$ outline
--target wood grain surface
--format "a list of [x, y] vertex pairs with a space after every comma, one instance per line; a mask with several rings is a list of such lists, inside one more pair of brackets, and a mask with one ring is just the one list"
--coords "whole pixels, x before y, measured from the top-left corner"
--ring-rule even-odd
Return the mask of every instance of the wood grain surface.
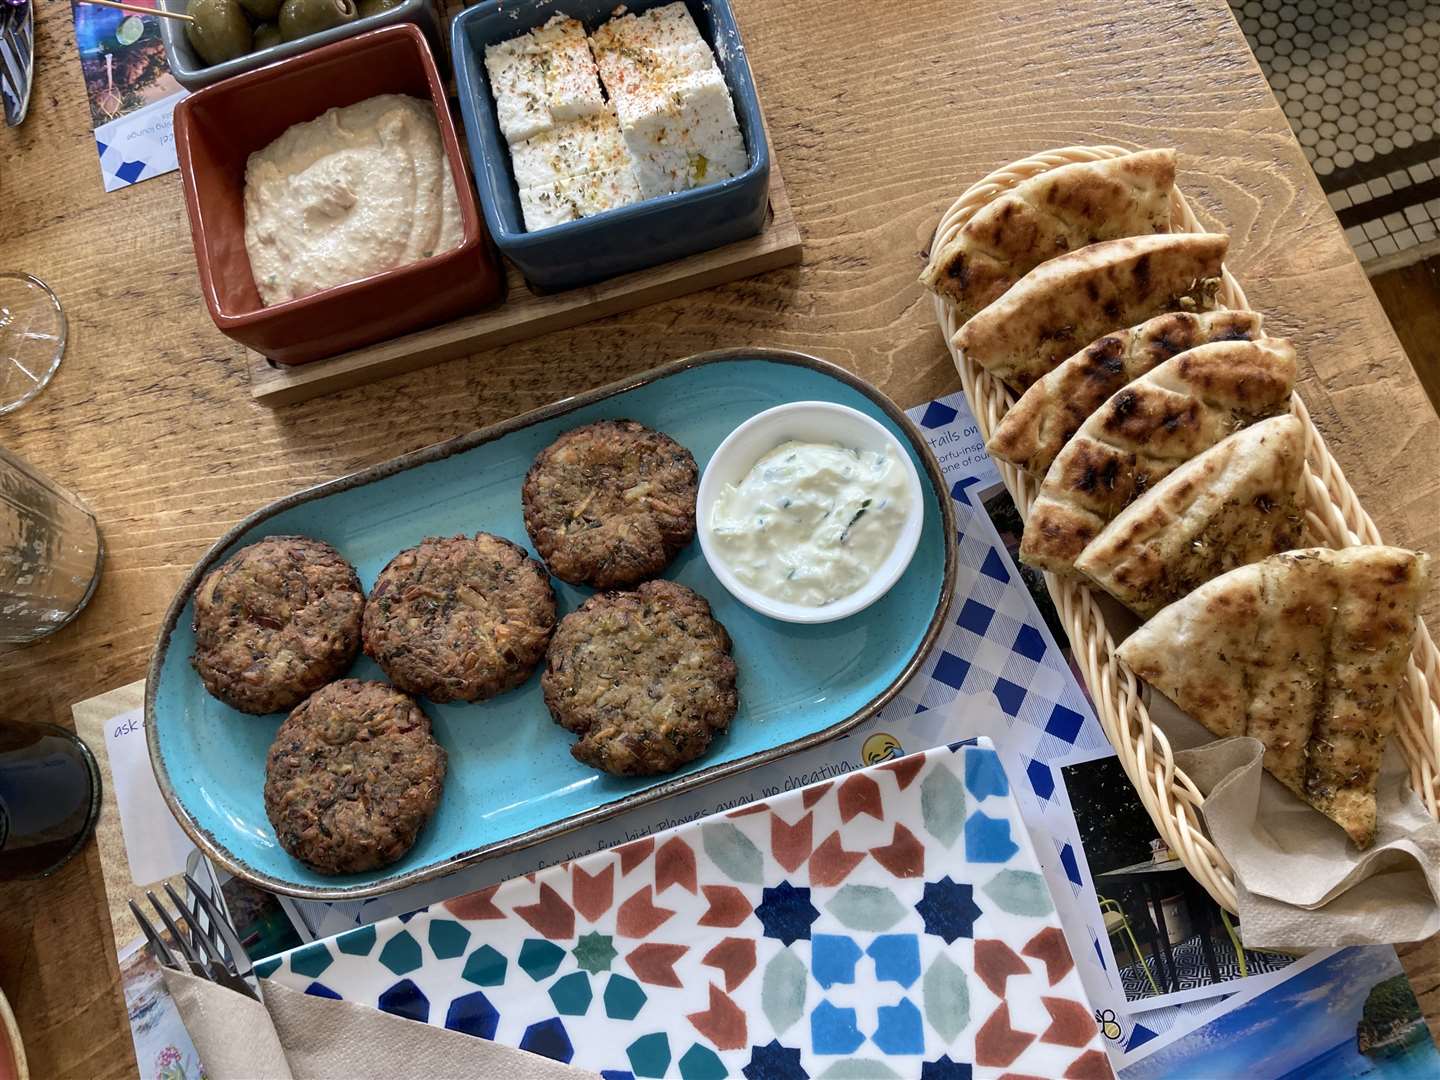
[[[1232, 234], [1232, 266], [1273, 331], [1294, 337], [1304, 362], [1300, 392], [1388, 540], [1440, 552], [1440, 425], [1223, 0], [912, 0], [904, 4], [806, 0], [734, 0], [806, 248], [802, 265], [273, 412], [250, 401], [246, 352], [213, 329], [201, 301], [177, 175], [103, 194], [67, 3], [42, 0], [35, 95], [24, 127], [0, 134], [0, 263], [40, 275], [56, 289], [70, 317], [71, 343], [62, 371], [38, 402], [0, 421], [0, 440], [80, 494], [96, 509], [109, 550], [105, 574], [89, 612], [56, 637], [0, 660], [0, 697], [14, 714], [69, 724], [69, 703], [140, 677], [165, 605], [187, 568], [228, 525], [272, 498], [700, 349], [751, 343], [809, 350], [871, 379], [906, 407], [959, 387], [916, 275], [939, 213], [965, 185], [1000, 164], [1043, 148], [1093, 142], [1178, 147], [1183, 188], [1208, 225]], [[93, 848], [47, 882], [0, 887], [0, 984], [14, 1003], [37, 1077], [117, 1077], [134, 1071]], [[1440, 1016], [1440, 962], [1433, 942], [1406, 954], [1428, 1017]], [[1431, 626], [1440, 626], [1440, 583], [1424, 604]]]
[[1371, 283], [1390, 319], [1417, 375], [1434, 406], [1440, 410], [1440, 255], [1372, 277]]
[[727, 245], [583, 287], [546, 295], [531, 292], [515, 265], [508, 265], [507, 299], [498, 307], [312, 363], [290, 366], [276, 364], [257, 352], [250, 352], [251, 396], [269, 406], [288, 405], [409, 372], [452, 358], [467, 356], [482, 348], [494, 349], [745, 278], [802, 261], [802, 238], [787, 196], [778, 160], [772, 151], [769, 207], [763, 232]]

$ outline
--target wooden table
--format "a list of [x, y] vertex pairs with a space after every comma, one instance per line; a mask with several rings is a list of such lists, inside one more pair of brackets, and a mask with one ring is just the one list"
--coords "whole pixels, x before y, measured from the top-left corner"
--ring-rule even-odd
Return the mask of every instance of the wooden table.
[[[1231, 264], [1273, 331], [1294, 336], [1303, 360], [1302, 395], [1389, 540], [1440, 552], [1440, 426], [1223, 0], [914, 0], [900, 5], [807, 0], [734, 0], [807, 249], [804, 265], [274, 413], [250, 402], [243, 351], [213, 328], [202, 303], [176, 174], [103, 194], [67, 4], [51, 0], [40, 10], [38, 70], [30, 117], [20, 131], [0, 134], [0, 263], [37, 274], [54, 286], [69, 314], [72, 344], [56, 381], [36, 403], [0, 421], [0, 440], [88, 499], [100, 518], [110, 555], [91, 610], [55, 638], [2, 661], [0, 696], [11, 713], [69, 724], [69, 704], [141, 676], [163, 610], [186, 569], [226, 527], [267, 500], [696, 350], [751, 343], [810, 350], [873, 380], [906, 407], [959, 387], [917, 276], [938, 214], [968, 183], [1000, 164], [1042, 148], [1089, 142], [1178, 146], [1183, 186], [1203, 219], [1233, 236]], [[99, 872], [93, 850], [47, 882], [0, 888], [0, 983], [14, 1002], [37, 1077], [128, 1075], [134, 1062], [103, 922]], [[1429, 1017], [1440, 1013], [1440, 969], [1433, 946], [1408, 961]], [[1440, 627], [1440, 586], [1426, 600], [1430, 625]]]

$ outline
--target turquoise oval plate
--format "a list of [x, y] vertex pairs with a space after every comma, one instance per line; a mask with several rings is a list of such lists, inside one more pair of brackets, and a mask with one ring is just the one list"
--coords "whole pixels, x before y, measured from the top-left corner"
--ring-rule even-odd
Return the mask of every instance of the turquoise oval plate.
[[[881, 708], [916, 669], [938, 634], [950, 599], [956, 553], [953, 516], [938, 463], [912, 422], [875, 388], [833, 365], [796, 353], [751, 348], [702, 354], [282, 499], [250, 516], [220, 539], [190, 573], [168, 610], [149, 669], [146, 698], [148, 744], [159, 788], [180, 824], [204, 851], [237, 875], [271, 891], [331, 901], [374, 895], [433, 878], [487, 857], [520, 848], [637, 806], [738, 772], [843, 733]], [[440, 808], [403, 860], [370, 874], [331, 877], [311, 871], [278, 847], [262, 799], [265, 756], [282, 716], [251, 717], [210, 698], [193, 672], [192, 594], [207, 571], [240, 547], [274, 534], [300, 534], [326, 540], [355, 565], [365, 589], [395, 553], [428, 537], [490, 531], [530, 547], [521, 514], [520, 485], [533, 457], [564, 430], [602, 418], [630, 418], [667, 433], [691, 450], [702, 469], [719, 443], [741, 422], [766, 408], [801, 399], [847, 404], [883, 422], [907, 447], [923, 479], [926, 518], [919, 548], [906, 573], [884, 598], [847, 620], [814, 626], [780, 623], [756, 614], [731, 597], [711, 574], [695, 542], [665, 572], [706, 597], [734, 640], [741, 706], [729, 730], [702, 758], [669, 777], [621, 779], [596, 772], [571, 758], [572, 737], [549, 718], [536, 676], [519, 689], [479, 704], [438, 705], [421, 701], [450, 757]], [[561, 614], [572, 611], [591, 593], [555, 581]], [[362, 655], [351, 671], [356, 677], [383, 679], [379, 668]]]

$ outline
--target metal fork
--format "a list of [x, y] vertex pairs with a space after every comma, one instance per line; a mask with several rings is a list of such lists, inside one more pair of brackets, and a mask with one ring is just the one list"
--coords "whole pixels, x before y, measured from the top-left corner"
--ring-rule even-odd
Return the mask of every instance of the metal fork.
[[25, 0], [0, 0], [0, 98], [7, 126], [18, 126], [25, 118], [31, 94], [34, 60], [33, 7]]
[[187, 872], [184, 879], [191, 901], [188, 905], [167, 881], [162, 887], [177, 911], [173, 917], [152, 890], [145, 894], [174, 943], [173, 951], [133, 899], [127, 902], [157, 961], [164, 967], [184, 971], [236, 991], [258, 1001], [258, 991], [244, 975], [250, 970], [249, 961], [234, 929], [205, 892]]

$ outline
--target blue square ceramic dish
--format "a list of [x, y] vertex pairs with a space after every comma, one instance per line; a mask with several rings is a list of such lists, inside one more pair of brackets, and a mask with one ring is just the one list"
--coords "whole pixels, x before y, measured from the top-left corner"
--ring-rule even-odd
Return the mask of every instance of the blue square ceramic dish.
[[[520, 6], [512, 0], [487, 0], [461, 12], [452, 22], [451, 40], [459, 102], [480, 200], [489, 230], [499, 249], [515, 263], [532, 286], [553, 291], [590, 283], [727, 244], [760, 232], [768, 209], [769, 152], [759, 102], [729, 0], [685, 0], [701, 34], [711, 46], [728, 85], [748, 154], [748, 167], [741, 175], [683, 192], [663, 196], [533, 232], [526, 232], [506, 141], [497, 123], [495, 103], [484, 67], [485, 47], [539, 27], [557, 13], [576, 17], [591, 31], [614, 14], [617, 0], [545, 0]], [[639, 13], [669, 0], [639, 0], [626, 8]]]
[[[147, 678], [147, 734], [157, 782], [176, 818], [206, 853], [261, 888], [314, 899], [344, 899], [387, 892], [550, 837], [835, 737], [877, 712], [919, 667], [945, 622], [957, 558], [953, 510], [939, 466], [918, 428], [878, 390], [832, 365], [796, 353], [749, 349], [702, 354], [288, 497], [255, 513], [221, 538], [191, 572], [168, 610]], [[572, 736], [551, 720], [536, 676], [516, 690], [479, 704], [421, 702], [450, 758], [440, 807], [412, 848], [398, 863], [370, 873], [328, 878], [308, 869], [280, 849], [262, 803], [266, 754], [282, 716], [244, 716], [208, 695], [190, 666], [194, 591], [207, 571], [241, 547], [267, 535], [303, 534], [330, 542], [354, 564], [367, 591], [393, 554], [428, 537], [488, 530], [528, 546], [519, 489], [534, 456], [569, 428], [603, 418], [627, 417], [668, 433], [691, 450], [702, 469], [720, 442], [741, 422], [769, 407], [795, 400], [834, 400], [878, 420], [905, 445], [923, 480], [925, 519], [919, 547], [907, 571], [884, 597], [860, 614], [832, 623], [806, 626], [769, 620], [745, 607], [720, 585], [694, 543], [663, 573], [705, 596], [733, 639], [741, 706], [728, 731], [698, 760], [666, 777], [621, 778], [597, 772], [571, 757]], [[576, 609], [592, 592], [555, 581], [561, 616]], [[357, 678], [383, 679], [379, 667], [362, 655], [349, 673]]]

